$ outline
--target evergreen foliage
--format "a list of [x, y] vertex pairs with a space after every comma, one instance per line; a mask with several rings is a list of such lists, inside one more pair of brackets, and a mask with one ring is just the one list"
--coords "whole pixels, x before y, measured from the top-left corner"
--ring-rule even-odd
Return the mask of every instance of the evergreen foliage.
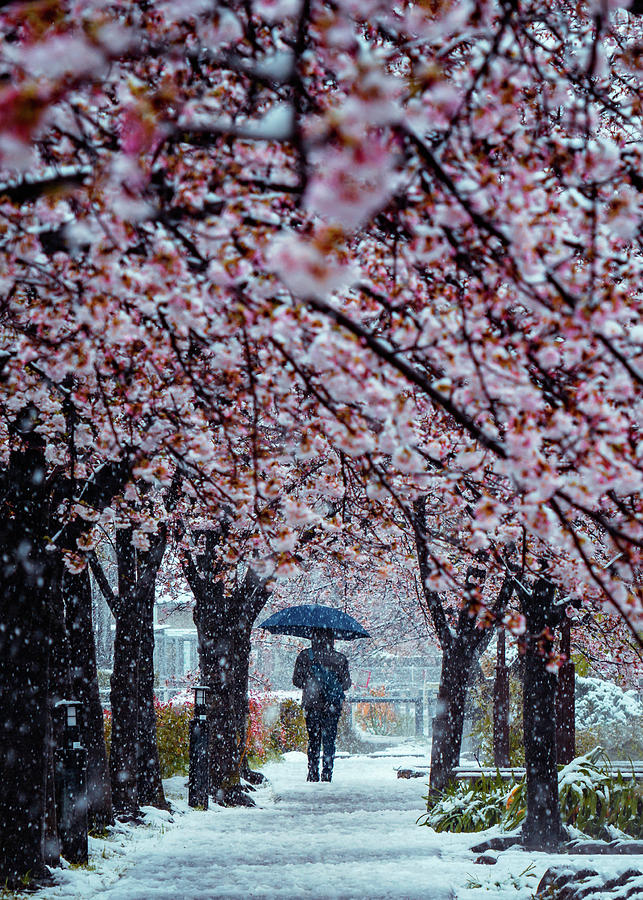
[[[589, 753], [574, 760], [559, 771], [559, 798], [563, 823], [574, 827], [591, 837], [600, 838], [610, 835], [610, 827], [639, 840], [643, 836], [643, 788], [625, 773], [612, 774], [607, 766], [609, 761], [602, 748], [596, 748]], [[526, 811], [526, 791], [525, 778], [509, 784], [498, 775], [490, 777], [485, 775], [473, 782], [454, 782], [437, 800], [427, 814], [419, 820], [419, 824], [431, 826], [435, 831], [478, 832], [499, 824], [504, 831], [510, 831], [522, 824]]]

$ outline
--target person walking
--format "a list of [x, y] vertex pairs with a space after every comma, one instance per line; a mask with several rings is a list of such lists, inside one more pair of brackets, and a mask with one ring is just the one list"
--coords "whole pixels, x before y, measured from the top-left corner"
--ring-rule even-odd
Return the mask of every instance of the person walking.
[[332, 778], [338, 722], [346, 690], [350, 687], [351, 681], [347, 657], [334, 649], [333, 630], [317, 629], [312, 632], [310, 648], [302, 651], [297, 658], [293, 674], [293, 684], [303, 690], [302, 701], [308, 735], [308, 781], [316, 782], [320, 780], [319, 769], [320, 749], [323, 745], [323, 762], [321, 781], [330, 782]]

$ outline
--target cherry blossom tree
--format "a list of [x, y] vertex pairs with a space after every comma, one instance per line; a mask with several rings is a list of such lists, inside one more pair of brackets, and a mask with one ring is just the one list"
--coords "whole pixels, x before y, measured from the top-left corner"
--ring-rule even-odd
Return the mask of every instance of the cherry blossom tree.
[[[60, 322], [51, 318], [51, 304], [33, 299], [21, 308], [25, 325], [47, 311], [40, 333], [65, 335], [54, 355], [59, 366], [88, 374], [87, 343], [107, 341], [106, 322], [124, 339], [128, 358], [110, 362], [133, 412], [147, 405], [159, 440], [168, 439], [177, 411], [165, 408], [175, 376], [206, 405], [217, 393], [201, 357], [208, 355], [237, 373], [255, 344], [262, 377], [245, 386], [256, 409], [279, 405], [283, 427], [300, 412], [288, 398], [292, 382], [304, 381], [324, 410], [302, 440], [332, 438], [353, 452], [398, 453], [394, 464], [413, 471], [421, 454], [436, 463], [432, 480], [451, 509], [466, 503], [452, 478], [478, 491], [465, 543], [470, 548], [523, 526], [555, 548], [553, 564], [576, 593], [602, 593], [621, 609], [636, 608], [637, 587], [627, 592], [638, 562], [636, 423], [632, 418], [637, 381], [637, 254], [631, 250], [639, 219], [635, 148], [627, 138], [638, 122], [630, 58], [640, 23], [625, 13], [540, 5], [440, 8], [430, 17], [411, 6], [396, 13], [372, 3], [366, 11], [346, 3], [326, 21], [325, 6], [287, 7], [283, 26], [276, 27], [270, 8], [222, 13], [165, 4], [153, 16], [119, 3], [77, 29], [65, 17], [50, 29], [22, 29], [18, 7], [7, 14], [16, 39], [5, 61], [17, 83], [6, 95], [5, 165], [17, 164], [10, 146], [29, 146], [20, 163], [32, 167], [30, 178], [7, 184], [8, 245], [20, 233], [20, 254], [6, 279], [13, 292], [33, 282], [59, 297]], [[88, 376], [81, 401], [104, 421], [106, 444], [120, 440], [101, 406], [110, 403], [109, 366]], [[77, 303], [81, 269], [102, 300]], [[181, 298], [153, 294], [158, 277], [181, 285]], [[604, 574], [600, 565], [613, 549], [621, 552], [620, 572]], [[92, 320], [70, 328], [70, 304]], [[592, 257], [569, 234], [586, 230]], [[32, 119], [16, 125], [30, 96]], [[43, 80], [41, 59], [59, 60]], [[103, 195], [96, 207], [84, 205], [92, 191]], [[234, 316], [219, 305], [229, 297], [236, 303]], [[34, 77], [48, 85], [33, 99]], [[43, 273], [43, 249], [52, 259]]]
[[[283, 484], [281, 455], [334, 459], [339, 450], [360, 465], [372, 496], [385, 495], [393, 476], [411, 498], [428, 495], [455, 524], [463, 560], [485, 548], [490, 574], [503, 575], [503, 545], [527, 535], [526, 571], [537, 577], [539, 557], [547, 555], [551, 578], [569, 598], [603, 600], [624, 617], [637, 641], [641, 609], [640, 312], [640, 18], [612, 3], [483, 2], [392, 7], [380, 0], [230, 3], [79, 3], [44, 8], [18, 2], [1, 7], [0, 130], [2, 276], [0, 437], [7, 466], [12, 442], [8, 425], [27, 401], [37, 407], [46, 473], [65, 468], [74, 483], [127, 456], [134, 477], [164, 485], [178, 462], [193, 474], [200, 502], [230, 503], [240, 517], [253, 514]], [[282, 573], [292, 567], [292, 528], [278, 520], [262, 522], [258, 539], [275, 554]], [[446, 590], [453, 579], [452, 546], [434, 541], [427, 590]], [[76, 570], [95, 539], [87, 526], [77, 547], [47, 538]], [[268, 456], [257, 437], [259, 423], [283, 435], [278, 453]], [[60, 511], [64, 528], [81, 516], [75, 501]], [[341, 465], [332, 462], [328, 484], [341, 477]]]
[[91, 559], [92, 570], [115, 619], [114, 657], [110, 696], [112, 726], [110, 752], [111, 795], [115, 814], [137, 816], [141, 803], [167, 808], [161, 780], [159, 757], [156, 741], [156, 717], [154, 703], [154, 680], [153, 659], [154, 639], [153, 618], [156, 578], [164, 554], [167, 541], [166, 528], [161, 528], [148, 550], [138, 550], [132, 543], [133, 527], [125, 525], [116, 531], [114, 543], [117, 568], [117, 590], [112, 590], [107, 575], [94, 554]]
[[[88, 682], [96, 672], [93, 654], [83, 653], [79, 645], [92, 637], [78, 634], [78, 626], [87, 619], [88, 592], [75, 585], [64, 570], [61, 554], [50, 549], [53, 534], [63, 547], [74, 546], [83, 533], [77, 522], [61, 522], [58, 510], [79, 487], [62, 472], [48, 472], [44, 440], [35, 431], [37, 419], [32, 407], [17, 414], [9, 455], [0, 472], [3, 525], [1, 540], [3, 557], [0, 645], [0, 685], [3, 752], [1, 758], [3, 787], [0, 810], [3, 839], [0, 869], [7, 883], [14, 884], [29, 871], [36, 879], [45, 874], [44, 862], [57, 863], [58, 856], [53, 805], [52, 707], [56, 700], [67, 699], [73, 684], [72, 669], [81, 666], [88, 681], [85, 692], [87, 700], [85, 736], [89, 738], [89, 811], [93, 818], [109, 818], [109, 807], [99, 795], [104, 759], [97, 742], [96, 715], [102, 731], [102, 713], [97, 703], [97, 684]], [[122, 488], [129, 474], [130, 460], [101, 465], [83, 485], [84, 502], [97, 511]]]
[[[251, 644], [250, 635], [253, 626], [269, 595], [265, 579], [258, 577], [249, 561], [242, 576], [238, 577], [236, 572], [226, 579], [216, 559], [216, 544], [223, 534], [209, 529], [202, 537], [204, 545], [200, 554], [184, 554], [184, 573], [195, 598], [194, 618], [198, 633], [201, 681], [211, 688], [212, 693], [208, 708], [210, 789], [217, 802], [223, 805], [254, 805], [241, 780], [262, 780], [262, 775], [250, 771], [245, 755], [248, 714], [248, 688]], [[228, 530], [223, 522], [222, 531]]]

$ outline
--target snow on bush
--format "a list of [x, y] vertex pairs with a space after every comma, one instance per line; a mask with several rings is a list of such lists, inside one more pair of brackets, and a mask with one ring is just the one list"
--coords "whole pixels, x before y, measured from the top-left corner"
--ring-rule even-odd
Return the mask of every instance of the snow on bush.
[[447, 831], [458, 832], [478, 832], [499, 824], [505, 824], [506, 810], [510, 791], [508, 786], [499, 775], [495, 777], [482, 776], [474, 782], [457, 782], [448, 787], [426, 815], [417, 820], [419, 824], [430, 826], [437, 832]]
[[[587, 754], [577, 758], [559, 771], [558, 782], [561, 815], [564, 824], [574, 827], [588, 836], [600, 838], [610, 835], [610, 829], [637, 838], [643, 837], [643, 790], [634, 779], [620, 774], [614, 775], [609, 771], [607, 758], [602, 748], [596, 748]], [[437, 831], [478, 832], [499, 824], [504, 831], [511, 831], [520, 825], [526, 814], [526, 790], [525, 777], [512, 784], [503, 781], [499, 774], [494, 777], [483, 776], [473, 782], [456, 782], [450, 786], [418, 822]]]
[[619, 758], [643, 758], [643, 705], [634, 690], [625, 691], [612, 682], [592, 677], [576, 677], [576, 723], [578, 744], [585, 750], [593, 746], [600, 745], [612, 756]]
[[251, 691], [249, 698], [249, 717], [245, 751], [251, 766], [260, 766], [269, 759], [277, 757], [282, 753], [294, 750], [305, 750], [307, 746], [307, 736], [303, 709], [297, 701], [287, 698], [279, 704], [278, 716], [275, 721], [270, 721], [271, 717], [265, 715], [272, 703], [274, 695]]
[[[576, 755], [580, 756], [599, 745], [613, 758], [624, 759], [643, 759], [643, 704], [634, 690], [625, 691], [613, 682], [594, 677], [581, 677], [576, 675]], [[477, 684], [471, 692], [471, 734], [479, 748], [480, 757], [485, 765], [493, 765], [493, 679]], [[510, 743], [511, 747], [510, 764], [515, 765], [524, 765], [524, 753], [522, 729], [522, 683], [513, 676], [510, 680]]]

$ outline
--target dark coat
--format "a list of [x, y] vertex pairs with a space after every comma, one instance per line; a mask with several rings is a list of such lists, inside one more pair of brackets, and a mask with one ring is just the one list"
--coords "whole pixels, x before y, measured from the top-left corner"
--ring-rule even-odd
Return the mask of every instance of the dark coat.
[[[312, 673], [312, 662], [310, 652], [307, 648], [299, 654], [296, 661], [293, 676], [293, 685], [303, 689], [302, 704], [305, 710], [316, 709], [323, 709], [326, 705], [322, 689]], [[334, 672], [337, 676], [344, 691], [348, 690], [352, 683], [349, 671], [348, 661], [345, 655], [335, 650], [324, 649], [316, 652], [314, 658], [320, 665]]]

